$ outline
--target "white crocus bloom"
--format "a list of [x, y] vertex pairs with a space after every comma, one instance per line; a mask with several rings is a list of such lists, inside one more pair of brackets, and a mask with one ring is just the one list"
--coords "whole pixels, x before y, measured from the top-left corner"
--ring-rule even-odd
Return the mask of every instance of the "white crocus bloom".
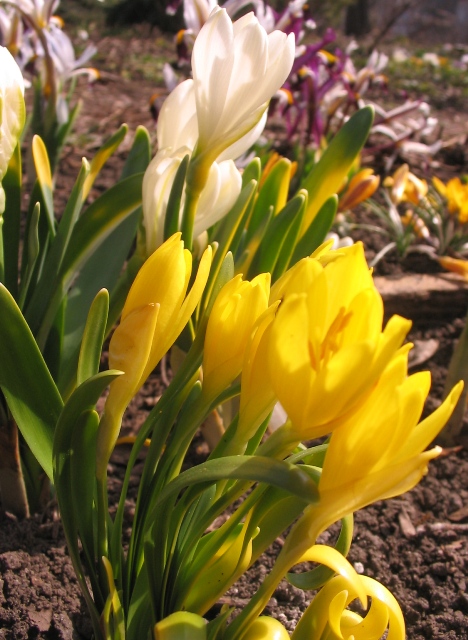
[[5, 194], [1, 184], [8, 168], [9, 163], [17, 144], [19, 136], [23, 128], [25, 119], [24, 88], [23, 76], [16, 62], [6, 47], [0, 47], [0, 215], [5, 210]]
[[[158, 152], [146, 170], [143, 182], [143, 209], [146, 240], [147, 256], [155, 251], [163, 242], [164, 225], [169, 198], [176, 173], [185, 155], [191, 153], [191, 149], [183, 146], [174, 151], [169, 148], [163, 149]], [[242, 181], [240, 173], [231, 159], [218, 163], [213, 163], [210, 169], [207, 182], [198, 201], [194, 227], [194, 238], [200, 235], [227, 214], [239, 196]], [[183, 191], [180, 212], [182, 212], [185, 199], [185, 192]]]
[[43, 29], [48, 26], [53, 13], [59, 5], [59, 0], [16, 0], [15, 3], [20, 11], [27, 15], [39, 29]]
[[196, 39], [192, 55], [192, 64], [199, 136], [195, 155], [206, 157], [208, 161], [213, 161], [228, 147], [253, 129], [263, 117], [271, 97], [281, 86], [289, 75], [294, 59], [295, 49], [294, 36], [277, 31], [267, 34], [252, 12], [233, 23], [224, 9], [215, 8]]

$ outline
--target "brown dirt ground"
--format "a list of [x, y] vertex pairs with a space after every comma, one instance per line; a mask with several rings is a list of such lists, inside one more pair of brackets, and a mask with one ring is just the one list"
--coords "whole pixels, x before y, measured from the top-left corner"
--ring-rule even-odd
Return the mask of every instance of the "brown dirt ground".
[[[412, 640], [462, 640], [468, 637], [468, 598], [466, 586], [468, 570], [468, 457], [466, 449], [450, 450], [431, 465], [429, 473], [415, 489], [402, 497], [373, 505], [356, 514], [355, 537], [350, 557], [357, 570], [376, 578], [389, 587], [400, 602], [406, 618], [408, 638]], [[5, 512], [0, 517], [0, 640], [78, 640], [92, 637], [86, 610], [67, 553], [59, 520], [52, 502], [49, 511], [21, 523]], [[108, 163], [96, 185], [97, 192], [113, 183], [131, 143], [131, 135], [141, 123], [154, 134], [154, 128], [149, 110], [149, 101], [156, 85], [135, 72], [124, 72], [134, 49], [156, 55], [159, 51], [154, 35], [145, 39], [124, 41], [115, 37], [107, 37], [98, 45], [103, 57], [114, 62], [113, 71], [104, 73], [101, 81], [92, 86], [82, 86], [80, 91], [85, 105], [77, 128], [65, 150], [57, 184], [57, 211], [69, 191], [71, 181], [77, 176], [81, 155], [89, 157], [121, 122], [129, 123], [130, 134], [114, 158]], [[440, 345], [434, 356], [422, 366], [432, 371], [434, 382], [434, 398], [440, 397], [451, 351], [463, 325], [463, 318], [453, 318], [449, 311], [445, 324], [416, 326], [410, 338], [422, 340], [437, 338]], [[268, 606], [267, 613], [278, 618], [291, 630], [310, 599], [308, 595], [284, 583], [276, 591]], [[226, 595], [226, 601], [241, 607], [255, 590], [273, 562], [276, 546]], [[125, 425], [127, 430], [135, 431], [162, 391], [160, 377], [156, 372], [130, 407]], [[123, 467], [122, 454], [117, 454], [109, 465], [111, 492], [117, 492]], [[200, 440], [195, 443], [191, 456], [198, 458], [206, 454], [206, 445]], [[465, 170], [465, 148], [454, 170], [459, 172]], [[324, 533], [321, 541], [328, 542], [330, 534]], [[440, 157], [436, 161], [445, 164], [446, 158]], [[370, 239], [369, 257], [374, 251]]]

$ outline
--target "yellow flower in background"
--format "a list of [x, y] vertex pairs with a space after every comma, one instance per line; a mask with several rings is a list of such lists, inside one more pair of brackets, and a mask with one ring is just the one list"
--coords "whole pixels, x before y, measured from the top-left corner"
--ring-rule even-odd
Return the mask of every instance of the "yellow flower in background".
[[109, 347], [109, 367], [125, 372], [111, 384], [100, 426], [97, 445], [97, 474], [104, 474], [107, 463], [118, 435], [122, 416], [129, 402], [185, 327], [200, 299], [207, 281], [211, 264], [211, 247], [207, 248], [202, 257], [195, 280], [189, 293], [187, 291], [192, 269], [192, 255], [184, 246], [179, 234], [175, 234], [155, 251], [143, 265], [133, 283], [124, 306], [120, 323], [112, 336]]
[[460, 223], [464, 224], [468, 222], [468, 185], [461, 182], [460, 178], [457, 177], [450, 180], [445, 184], [438, 178], [434, 175], [433, 180], [433, 184], [437, 191], [447, 200], [448, 210], [450, 214], [457, 216]]
[[373, 173], [373, 169], [365, 168], [357, 172], [352, 178], [344, 191], [340, 197], [338, 208], [339, 211], [345, 211], [350, 210], [373, 195], [377, 189], [380, 183], [380, 178]]
[[267, 308], [270, 289], [270, 274], [261, 274], [250, 281], [243, 281], [240, 275], [229, 281], [221, 290], [217, 297], [209, 317], [205, 340], [203, 366], [203, 393], [213, 399], [223, 390], [227, 388], [241, 372], [246, 348], [256, 322]]
[[5, 47], [0, 47], [0, 215], [5, 211], [5, 194], [1, 184], [8, 169], [9, 163], [17, 145], [25, 120], [24, 84], [23, 76], [14, 58]]
[[394, 315], [382, 332], [383, 306], [381, 297], [374, 285], [370, 271], [366, 263], [362, 243], [334, 251], [317, 252], [317, 257], [303, 259], [284, 275], [272, 288], [271, 301], [282, 300], [270, 333], [269, 374], [276, 394], [292, 423], [292, 428], [301, 440], [325, 435], [363, 403], [375, 385], [386, 366], [402, 343], [410, 327], [410, 321]]
[[442, 256], [437, 258], [440, 265], [445, 269], [452, 272], [456, 273], [461, 276], [466, 280], [468, 280], [468, 260], [459, 259], [453, 258], [449, 256]]
[[398, 204], [402, 202], [409, 202], [416, 205], [420, 203], [427, 195], [428, 191], [428, 186], [426, 181], [418, 178], [413, 173], [409, 171], [409, 165], [404, 164], [396, 170], [393, 175], [385, 179], [383, 185], [390, 188], [390, 196], [393, 203]]

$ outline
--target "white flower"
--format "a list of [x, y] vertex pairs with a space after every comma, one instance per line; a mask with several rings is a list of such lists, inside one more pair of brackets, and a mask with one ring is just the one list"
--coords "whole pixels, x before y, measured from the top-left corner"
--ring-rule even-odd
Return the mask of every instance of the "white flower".
[[20, 11], [29, 16], [29, 17], [39, 29], [43, 29], [48, 26], [54, 12], [58, 6], [60, 0], [16, 0], [15, 3]]
[[289, 75], [294, 59], [294, 36], [277, 31], [268, 34], [251, 12], [233, 23], [224, 9], [215, 8], [196, 39], [192, 55], [192, 62], [195, 96], [199, 133], [199, 138], [196, 150], [197, 155], [205, 154], [214, 160], [228, 147], [256, 127], [264, 115], [271, 97], [281, 86]]
[[9, 163], [15, 149], [25, 121], [24, 86], [23, 76], [16, 62], [8, 50], [4, 47], [0, 47], [0, 215], [5, 209], [5, 195], [1, 183], [7, 171]]
[[208, 19], [211, 12], [217, 5], [217, 0], [184, 0], [184, 7], [183, 14], [186, 27], [194, 34], [198, 34], [202, 27]]
[[[158, 152], [146, 170], [143, 182], [143, 209], [146, 240], [147, 255], [149, 255], [161, 245], [164, 239], [164, 225], [169, 198], [176, 173], [185, 155], [191, 153], [191, 149], [183, 146], [176, 150], [168, 149], [163, 149]], [[240, 173], [231, 159], [218, 163], [213, 163], [210, 169], [207, 182], [202, 192], [198, 202], [194, 225], [194, 238], [198, 236], [227, 214], [234, 204], [240, 193], [242, 181]], [[180, 209], [180, 216], [183, 209], [185, 198], [183, 191]]]

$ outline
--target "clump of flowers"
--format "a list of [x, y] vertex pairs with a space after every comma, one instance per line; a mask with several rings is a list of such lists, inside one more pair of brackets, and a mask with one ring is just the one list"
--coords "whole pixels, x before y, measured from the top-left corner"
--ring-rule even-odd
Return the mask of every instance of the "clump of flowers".
[[[157, 132], [161, 148], [144, 176], [144, 220], [135, 251], [121, 278], [108, 266], [128, 254], [136, 232], [143, 175], [134, 173], [148, 147], [139, 135], [122, 181], [80, 214], [98, 169], [118, 142], [110, 140], [90, 167], [86, 161], [59, 225], [52, 224], [43, 252], [43, 272], [37, 277], [34, 252], [26, 253], [25, 275], [20, 280], [28, 296], [0, 283], [0, 385], [5, 405], [55, 490], [72, 563], [90, 613], [95, 639], [238, 640], [290, 636], [279, 622], [260, 614], [283, 578], [306, 590], [319, 590], [291, 637], [295, 639], [342, 637], [376, 640], [384, 636], [405, 640], [404, 622], [399, 605], [383, 585], [357, 573], [346, 559], [352, 540], [352, 512], [375, 501], [399, 495], [417, 484], [441, 448], [427, 448], [449, 417], [461, 393], [463, 383], [457, 383], [437, 410], [420, 422], [430, 383], [429, 372], [408, 375], [408, 345], [403, 345], [411, 322], [395, 315], [384, 325], [384, 308], [360, 243], [334, 250], [324, 239], [339, 206], [337, 194], [356, 159], [372, 123], [372, 110], [363, 108], [339, 130], [294, 197], [289, 198], [292, 163], [278, 158], [263, 175], [259, 159], [251, 160], [241, 176], [221, 179], [221, 166], [242, 151], [263, 128], [269, 101], [294, 64], [294, 37], [275, 30], [268, 35], [252, 13], [233, 23], [224, 9], [214, 9], [198, 35], [193, 52], [194, 76], [169, 98]], [[116, 510], [109, 510], [107, 466], [118, 443], [126, 408], [166, 353], [175, 346], [185, 353], [168, 386], [133, 438]], [[225, 607], [208, 622], [204, 617], [241, 575], [287, 530], [285, 542], [274, 566], [241, 612]], [[7, 75], [8, 103], [14, 113], [7, 135], [8, 170], [0, 175], [5, 191], [5, 221], [16, 212], [10, 187], [20, 174], [12, 161], [21, 123], [21, 85]], [[206, 461], [184, 470], [184, 462], [197, 432], [215, 409], [231, 401], [231, 419], [225, 421]], [[41, 197], [28, 222], [51, 203], [52, 179], [44, 144], [37, 136], [32, 145]], [[142, 450], [146, 450], [128, 542], [123, 540], [130, 480]], [[376, 183], [367, 171], [349, 183], [348, 207]], [[318, 535], [338, 521], [342, 529], [334, 547], [317, 544]], [[271, 414], [278, 402], [285, 408], [285, 420], [272, 434], [266, 434]], [[120, 319], [108, 344], [110, 370], [99, 371], [103, 344], [118, 315]], [[68, 338], [59, 354], [48, 347], [50, 334]], [[321, 565], [298, 575], [290, 570], [305, 560]], [[111, 300], [105, 287], [96, 290], [103, 272], [113, 286]], [[347, 607], [356, 597], [368, 614], [356, 614]], [[308, 440], [326, 436], [325, 443], [309, 447]], [[101, 415], [96, 406], [108, 386]], [[18, 267], [18, 255], [9, 255], [8, 264]], [[77, 340], [76, 324], [85, 317]], [[66, 348], [74, 337], [72, 355]]]

